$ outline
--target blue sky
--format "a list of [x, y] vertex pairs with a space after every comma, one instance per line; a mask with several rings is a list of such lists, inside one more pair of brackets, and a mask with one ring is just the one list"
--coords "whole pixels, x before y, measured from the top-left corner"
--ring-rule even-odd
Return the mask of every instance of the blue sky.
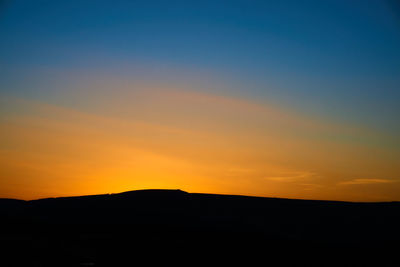
[[[350, 120], [398, 130], [397, 121], [400, 77], [400, 25], [396, 17], [396, 6], [384, 1], [94, 1], [6, 1], [1, 14], [0, 27], [1, 38], [0, 49], [3, 82], [19, 82], [41, 68], [59, 70], [93, 69], [100, 68], [104, 71], [132, 75], [121, 65], [144, 65], [150, 75], [159, 75], [162, 70], [170, 68], [191, 72], [204, 72], [230, 80], [242, 94], [282, 101], [297, 108]], [[29, 85], [22, 85], [17, 89], [22, 95]], [[7, 92], [11, 90], [4, 84], [1, 90]], [[184, 76], [184, 72], [175, 74]]]

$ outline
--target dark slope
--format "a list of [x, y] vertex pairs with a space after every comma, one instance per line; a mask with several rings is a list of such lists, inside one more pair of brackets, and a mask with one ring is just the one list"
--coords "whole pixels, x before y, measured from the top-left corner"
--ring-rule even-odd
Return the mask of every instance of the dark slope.
[[400, 203], [360, 203], [282, 199], [208, 194], [192, 194], [177, 190], [141, 190], [115, 194], [43, 199], [31, 201], [0, 199], [0, 240], [4, 247], [2, 260], [8, 264], [42, 266], [128, 266], [142, 260], [168, 265], [181, 263], [205, 265], [217, 261], [223, 264], [242, 262], [247, 265], [260, 261], [264, 266], [400, 266], [396, 254], [400, 248]]

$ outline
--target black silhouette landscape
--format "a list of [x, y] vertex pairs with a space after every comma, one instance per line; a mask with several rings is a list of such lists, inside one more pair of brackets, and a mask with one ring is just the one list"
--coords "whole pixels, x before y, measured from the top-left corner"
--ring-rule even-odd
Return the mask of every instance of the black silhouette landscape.
[[[400, 202], [376, 203], [362, 203], [284, 199], [225, 195], [190, 193], [179, 190], [140, 190], [115, 194], [54, 198], [26, 201], [10, 199], [0, 199], [0, 210], [2, 254], [2, 266], [145, 266], [153, 264], [168, 265], [206, 265], [219, 263], [224, 266], [237, 263], [246, 266], [398, 266], [400, 262], [397, 254], [400, 248]], [[145, 260], [145, 265], [139, 264]]]

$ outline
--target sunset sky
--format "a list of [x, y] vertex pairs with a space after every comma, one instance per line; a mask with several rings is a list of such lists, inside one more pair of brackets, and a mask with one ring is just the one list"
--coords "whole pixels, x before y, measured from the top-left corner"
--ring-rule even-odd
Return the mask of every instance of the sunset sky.
[[151, 188], [181, 189], [190, 192], [215, 193], [275, 197], [356, 201], [400, 201], [400, 4], [391, 0], [263, 1], [94, 1], [8, 0], [0, 3], [0, 197], [28, 199], [63, 196], [108, 193]]

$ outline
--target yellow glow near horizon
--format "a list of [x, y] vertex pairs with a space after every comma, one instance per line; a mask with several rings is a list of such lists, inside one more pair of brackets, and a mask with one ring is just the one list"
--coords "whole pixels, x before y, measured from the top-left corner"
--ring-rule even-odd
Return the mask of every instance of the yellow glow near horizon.
[[375, 137], [376, 133], [306, 116], [286, 109], [252, 101], [185, 90], [167, 88], [131, 91], [118, 89], [119, 96], [100, 95], [85, 108], [70, 108], [24, 100], [14, 100], [7, 103], [8, 108], [0, 117], [1, 140], [0, 159], [0, 197], [31, 199], [42, 197], [110, 193], [147, 188], [172, 188], [195, 192], [237, 194], [278, 197], [370, 201], [399, 200], [399, 172], [393, 152], [385, 148], [369, 146], [352, 140]]

